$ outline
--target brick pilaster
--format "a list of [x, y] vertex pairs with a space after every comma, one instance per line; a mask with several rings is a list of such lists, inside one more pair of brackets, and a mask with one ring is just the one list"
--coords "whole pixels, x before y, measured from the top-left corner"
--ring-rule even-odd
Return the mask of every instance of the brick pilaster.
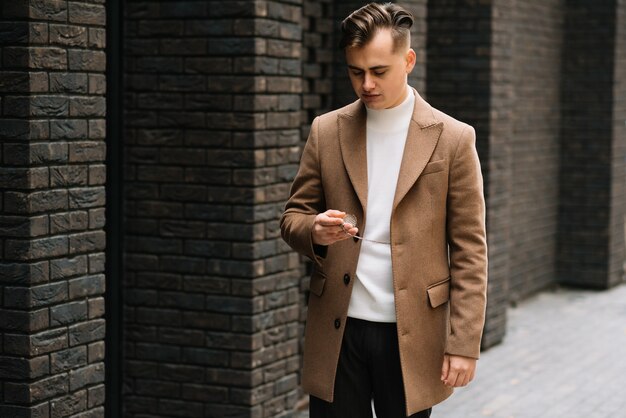
[[565, 22], [565, 37], [562, 79], [563, 90], [560, 192], [558, 267], [559, 281], [566, 284], [599, 288], [610, 287], [622, 281], [624, 253], [624, 217], [626, 206], [624, 191], [624, 162], [625, 148], [623, 99], [624, 95], [624, 5], [623, 1], [611, 1], [600, 4], [589, 1], [568, 1]]
[[297, 256], [281, 241], [278, 223], [299, 158], [302, 80], [302, 4], [297, 1], [245, 1], [223, 2], [201, 1], [127, 3], [126, 10], [126, 124], [127, 256], [125, 284], [126, 288], [126, 416], [239, 417], [289, 417], [297, 400], [299, 294], [299, 280], [303, 273]]
[[0, 135], [2, 139], [0, 162], [0, 251], [2, 255], [0, 265], [0, 417], [104, 417], [104, 325], [105, 173], [105, 1], [82, 2], [46, 0], [2, 2], [0, 13], [0, 31], [2, 38], [0, 77]]
[[[508, 305], [510, 293], [511, 253], [514, 242], [511, 231], [513, 164], [513, 152], [511, 144], [514, 138], [514, 110], [513, 105], [515, 100], [513, 56], [514, 35], [511, 30], [514, 19], [515, 0], [496, 0], [491, 5], [490, 59], [488, 105], [488, 113], [480, 118], [488, 117], [489, 130], [485, 138], [477, 139], [479, 152], [487, 147], [488, 151], [485, 159], [481, 161], [486, 174], [487, 226], [489, 253], [489, 280], [487, 314], [482, 346], [487, 348], [501, 342], [506, 329], [506, 309]], [[486, 20], [483, 9], [475, 29], [481, 34], [485, 31]], [[474, 54], [479, 57], [484, 55], [484, 45], [477, 45]], [[477, 76], [482, 86], [485, 74]], [[480, 141], [486, 140], [488, 144], [480, 145]]]
[[560, 87], [564, 6], [560, 0], [513, 1], [507, 26], [512, 39], [509, 69], [513, 100], [509, 100], [511, 131], [510, 141], [512, 178], [510, 192], [510, 233], [509, 242], [510, 266], [508, 299], [512, 301], [518, 301], [555, 282], [556, 278], [556, 242], [558, 219], [560, 108]]

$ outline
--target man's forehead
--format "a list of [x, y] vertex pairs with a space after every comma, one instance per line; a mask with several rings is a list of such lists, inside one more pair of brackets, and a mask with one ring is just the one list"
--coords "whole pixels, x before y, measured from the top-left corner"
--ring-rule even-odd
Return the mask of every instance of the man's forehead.
[[390, 67], [397, 64], [400, 59], [401, 61], [401, 55], [388, 53], [379, 53], [375, 50], [364, 50], [358, 51], [346, 51], [345, 57], [347, 66], [351, 68], [363, 70], [366, 69], [373, 70]]

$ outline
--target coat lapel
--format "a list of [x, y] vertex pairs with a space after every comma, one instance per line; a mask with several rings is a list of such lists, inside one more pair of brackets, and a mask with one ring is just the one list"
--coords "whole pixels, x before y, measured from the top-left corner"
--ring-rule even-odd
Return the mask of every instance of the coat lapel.
[[367, 165], [366, 142], [366, 113], [364, 105], [359, 100], [348, 107], [347, 111], [338, 115], [338, 128], [340, 145], [343, 162], [351, 182], [363, 209], [365, 211], [367, 200]]
[[[411, 122], [409, 128], [394, 198], [393, 209], [397, 206], [417, 180], [431, 157], [443, 128], [443, 124], [434, 117], [431, 106], [413, 89], [416, 99]], [[357, 100], [343, 112], [338, 115], [338, 127], [340, 146], [344, 165], [354, 189], [364, 210], [366, 209], [368, 184], [367, 175], [366, 126], [366, 109], [361, 101]]]
[[436, 146], [444, 125], [435, 119], [430, 105], [413, 89], [416, 98], [414, 110], [406, 141], [393, 203], [393, 211], [415, 183], [429, 161]]

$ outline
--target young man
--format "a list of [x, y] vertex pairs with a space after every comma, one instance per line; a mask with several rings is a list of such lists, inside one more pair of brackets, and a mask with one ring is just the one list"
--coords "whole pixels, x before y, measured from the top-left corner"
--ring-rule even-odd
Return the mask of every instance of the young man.
[[475, 129], [429, 106], [406, 81], [415, 64], [416, 54], [410, 47], [411, 14], [397, 5], [371, 3], [352, 13], [342, 23], [342, 41], [352, 85], [359, 100], [347, 106], [315, 118], [281, 223], [282, 236], [291, 247], [313, 260], [302, 376], [303, 389], [310, 393], [310, 418], [370, 418], [372, 398], [377, 418], [430, 417], [431, 407], [451, 395], [453, 387], [466, 386], [473, 378], [480, 347], [486, 300], [487, 258], [484, 203], [481, 172], [475, 146]]

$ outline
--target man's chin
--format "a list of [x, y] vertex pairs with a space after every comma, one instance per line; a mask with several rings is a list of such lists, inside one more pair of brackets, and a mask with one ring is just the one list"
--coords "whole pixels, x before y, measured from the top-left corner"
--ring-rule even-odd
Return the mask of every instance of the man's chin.
[[380, 100], [369, 100], [365, 99], [362, 97], [361, 99], [367, 108], [375, 110], [379, 110], [384, 108], [384, 103]]

